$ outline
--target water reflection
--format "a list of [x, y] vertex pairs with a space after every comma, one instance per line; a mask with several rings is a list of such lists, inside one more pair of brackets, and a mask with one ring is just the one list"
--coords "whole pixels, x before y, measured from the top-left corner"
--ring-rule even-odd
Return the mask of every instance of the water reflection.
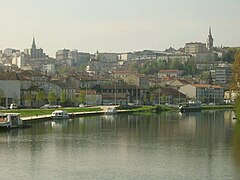
[[[205, 111], [194, 113], [165, 112], [160, 114], [122, 114], [106, 116], [92, 116], [80, 117], [70, 120], [32, 122], [33, 127], [29, 129], [22, 129], [5, 132], [0, 132], [0, 148], [1, 152], [0, 157], [3, 160], [0, 178], [13, 179], [14, 175], [8, 171], [9, 168], [16, 168], [20, 165], [19, 173], [26, 179], [33, 179], [41, 175], [42, 179], [55, 179], [59, 178], [68, 179], [77, 179], [76, 176], [85, 179], [161, 179], [237, 179], [240, 175], [240, 125], [232, 120], [234, 115], [232, 111], [222, 111]], [[49, 171], [54, 173], [45, 173]], [[14, 157], [10, 156], [14, 153]]]

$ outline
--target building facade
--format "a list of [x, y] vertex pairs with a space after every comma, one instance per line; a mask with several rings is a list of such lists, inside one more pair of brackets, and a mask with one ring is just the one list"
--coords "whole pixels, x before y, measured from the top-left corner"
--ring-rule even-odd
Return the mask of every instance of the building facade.
[[224, 88], [220, 86], [211, 85], [205, 84], [191, 84], [180, 87], [179, 91], [184, 94], [185, 94], [188, 99], [196, 100], [200, 101], [204, 103], [223, 103], [224, 99]]
[[186, 43], [185, 46], [185, 53], [188, 54], [194, 54], [207, 52], [206, 45], [205, 43], [197, 42], [189, 42], [191, 43]]

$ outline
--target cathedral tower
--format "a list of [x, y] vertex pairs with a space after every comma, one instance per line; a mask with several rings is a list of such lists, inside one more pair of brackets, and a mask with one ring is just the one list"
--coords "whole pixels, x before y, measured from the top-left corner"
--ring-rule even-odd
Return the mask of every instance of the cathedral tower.
[[214, 42], [211, 32], [211, 26], [209, 29], [209, 32], [206, 45], [208, 50], [211, 50], [213, 47], [213, 40]]

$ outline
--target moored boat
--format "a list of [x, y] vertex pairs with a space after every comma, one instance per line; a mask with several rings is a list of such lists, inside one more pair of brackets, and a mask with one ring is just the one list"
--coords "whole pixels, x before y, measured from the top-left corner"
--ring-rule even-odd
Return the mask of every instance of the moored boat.
[[202, 102], [196, 101], [188, 101], [187, 103], [179, 106], [179, 110], [182, 112], [193, 111], [201, 111], [202, 106], [201, 103]]
[[51, 116], [52, 116], [53, 119], [68, 119], [69, 117], [69, 115], [67, 111], [65, 110], [57, 110], [53, 111]]
[[0, 116], [0, 129], [7, 129], [18, 128], [22, 128], [31, 127], [31, 125], [27, 124], [23, 124], [22, 120], [20, 118], [20, 113], [1, 113]]
[[106, 112], [104, 113], [108, 115], [111, 114], [116, 114], [117, 113], [117, 109], [114, 107], [110, 107], [108, 108], [107, 108]]

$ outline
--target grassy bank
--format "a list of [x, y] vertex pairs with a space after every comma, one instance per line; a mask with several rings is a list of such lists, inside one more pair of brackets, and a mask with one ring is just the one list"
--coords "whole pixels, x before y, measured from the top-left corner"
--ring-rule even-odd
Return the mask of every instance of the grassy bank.
[[208, 110], [209, 108], [209, 110], [220, 109], [234, 109], [234, 106], [232, 105], [218, 105], [216, 106], [202, 106], [203, 111], [204, 110]]
[[[25, 109], [7, 110], [0, 110], [0, 113], [20, 113], [21, 115], [21, 117], [29, 117], [38, 115], [39, 116], [44, 115], [48, 115], [52, 113], [53, 111], [57, 109], [57, 108], [51, 108], [53, 109]], [[170, 110], [172, 109], [166, 106], [150, 106], [132, 107], [128, 106], [126, 107], [122, 106], [124, 107], [119, 107], [116, 109], [121, 110], [127, 110], [127, 112], [158, 112]], [[103, 110], [99, 107], [85, 107], [83, 108], [58, 108], [59, 109], [65, 109], [69, 113], [86, 112], [101, 111]]]
[[[54, 109], [24, 109], [8, 110], [1, 110], [0, 112], [5, 113], [21, 113], [21, 117], [27, 117], [39, 115], [46, 115], [50, 114], [55, 110], [57, 109], [52, 108]], [[93, 107], [89, 108], [86, 107], [82, 108], [60, 108], [58, 109], [63, 109], [67, 110], [68, 113], [83, 112], [99, 111], [103, 110], [99, 107]]]
[[133, 107], [129, 106], [131, 107], [128, 106], [126, 107], [123, 106], [121, 107], [116, 108], [119, 110], [128, 110], [130, 112], [156, 112], [167, 111], [172, 110], [172, 108], [167, 106], [147, 106]]
[[[142, 106], [138, 107], [130, 106], [123, 106], [116, 108], [119, 110], [125, 110], [128, 112], [149, 112], [149, 113], [166, 111], [173, 110], [174, 110], [174, 108], [166, 106]], [[48, 115], [52, 113], [52, 112], [57, 109], [52, 108], [54, 109], [25, 109], [7, 110], [0, 110], [0, 113], [20, 113], [21, 115], [21, 117], [29, 117], [39, 115]], [[99, 107], [86, 107], [82, 108], [58, 108], [67, 110], [68, 113], [87, 112], [100, 111], [102, 111], [103, 110]], [[235, 107], [231, 105], [222, 105], [220, 106], [203, 106], [204, 111], [205, 110], [212, 109], [232, 109]]]

